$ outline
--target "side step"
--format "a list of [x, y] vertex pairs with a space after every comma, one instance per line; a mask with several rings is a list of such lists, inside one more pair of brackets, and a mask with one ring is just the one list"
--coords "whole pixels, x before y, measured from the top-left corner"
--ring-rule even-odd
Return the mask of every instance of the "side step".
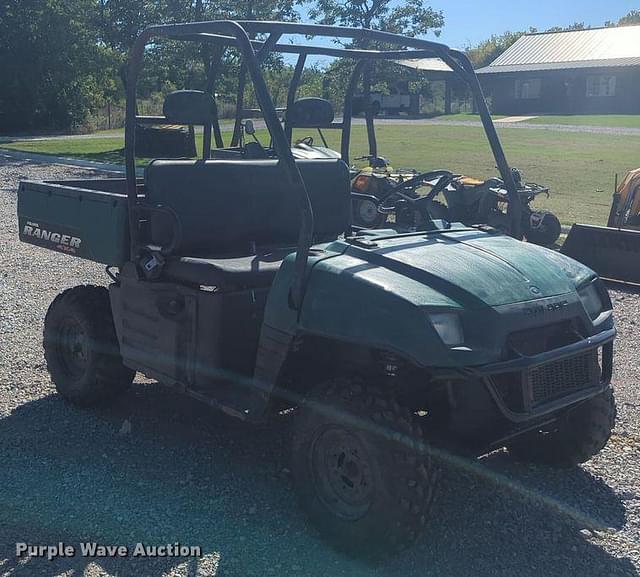
[[562, 253], [588, 266], [604, 278], [624, 282], [640, 284], [640, 230], [624, 229], [574, 223], [561, 249]]

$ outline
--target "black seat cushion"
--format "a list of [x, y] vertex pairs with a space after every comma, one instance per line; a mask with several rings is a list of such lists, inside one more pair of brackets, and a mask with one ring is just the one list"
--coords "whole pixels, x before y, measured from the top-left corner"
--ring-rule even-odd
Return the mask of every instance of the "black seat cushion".
[[[299, 196], [287, 182], [284, 170], [277, 160], [153, 160], [145, 171], [146, 203], [171, 209], [180, 223], [181, 240], [174, 254], [182, 256], [207, 256], [225, 254], [251, 254], [254, 246], [296, 246], [300, 225]], [[350, 187], [348, 166], [340, 159], [313, 159], [296, 161], [311, 200], [315, 219], [314, 234], [316, 241], [331, 240], [347, 230], [350, 224]], [[166, 246], [171, 242], [170, 216], [157, 214], [149, 220], [150, 243]]]
[[249, 256], [217, 258], [177, 257], [168, 259], [165, 265], [164, 272], [165, 278], [186, 284], [208, 286], [242, 288], [258, 288], [270, 286], [284, 259], [287, 255], [295, 251], [295, 248], [284, 248]]

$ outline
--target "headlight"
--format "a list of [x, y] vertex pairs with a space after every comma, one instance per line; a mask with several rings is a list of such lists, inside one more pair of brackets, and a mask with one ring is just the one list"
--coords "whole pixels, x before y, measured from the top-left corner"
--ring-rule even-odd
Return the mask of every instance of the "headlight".
[[370, 184], [371, 176], [359, 175], [355, 179], [352, 184], [352, 189], [359, 192], [367, 192]]
[[462, 325], [459, 314], [451, 312], [429, 313], [429, 317], [434, 328], [445, 345], [452, 346], [458, 346], [464, 344], [464, 337]]
[[592, 283], [578, 290], [578, 295], [586, 311], [592, 320], [595, 320], [603, 310], [603, 303], [594, 281]]

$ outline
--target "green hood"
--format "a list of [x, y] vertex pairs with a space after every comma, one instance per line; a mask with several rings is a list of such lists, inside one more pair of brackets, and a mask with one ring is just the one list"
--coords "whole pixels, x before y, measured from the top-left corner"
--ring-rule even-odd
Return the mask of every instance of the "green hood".
[[507, 236], [491, 234], [473, 230], [460, 230], [426, 235], [370, 238], [375, 245], [367, 248], [351, 245], [342, 253], [425, 285], [469, 308], [487, 305], [493, 307], [560, 295], [574, 291], [576, 287], [596, 275], [590, 269], [554, 251], [516, 240]]
[[[577, 262], [558, 253], [502, 235], [461, 228], [439, 232], [393, 235], [393, 231], [376, 231], [354, 239], [340, 240], [315, 248], [310, 258], [306, 292], [302, 308], [298, 314], [289, 307], [289, 293], [294, 267], [294, 254], [287, 257], [271, 290], [265, 316], [265, 324], [286, 334], [310, 334], [353, 343], [379, 350], [395, 352], [421, 366], [478, 366], [502, 359], [507, 336], [516, 331], [579, 317], [590, 323], [575, 288], [595, 277], [595, 273]], [[459, 349], [451, 349], [443, 344], [430, 319], [432, 311], [459, 310], [465, 336], [465, 346]], [[552, 307], [550, 314], [532, 314], [531, 301], [537, 301], [543, 310]], [[560, 300], [563, 307], [555, 308]]]

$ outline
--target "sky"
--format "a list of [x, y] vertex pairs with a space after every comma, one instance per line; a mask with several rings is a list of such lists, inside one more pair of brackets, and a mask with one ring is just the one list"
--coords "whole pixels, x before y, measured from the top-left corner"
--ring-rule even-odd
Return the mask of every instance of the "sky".
[[[633, 9], [640, 9], [640, 0], [478, 0], [427, 0], [432, 8], [443, 11], [445, 18], [445, 25], [439, 40], [455, 48], [465, 48], [489, 37], [493, 34], [500, 34], [506, 31], [517, 31], [534, 27], [541, 31], [554, 26], [567, 26], [577, 22], [582, 22], [593, 27], [603, 26], [607, 20], [617, 20]], [[429, 33], [428, 38], [435, 38]]]
[[[556, 26], [566, 27], [576, 22], [582, 22], [591, 27], [601, 27], [609, 20], [615, 21], [635, 9], [640, 10], [640, 0], [423, 0], [435, 10], [441, 10], [445, 18], [445, 24], [439, 39], [431, 32], [424, 38], [438, 41], [455, 48], [465, 49], [482, 41], [494, 34], [499, 35], [507, 31], [528, 30], [531, 26], [541, 31]], [[332, 59], [325, 57], [312, 57], [306, 62], [321, 65], [327, 65]], [[309, 43], [333, 45], [330, 39], [315, 39]], [[300, 17], [303, 22], [311, 21], [303, 9]], [[287, 62], [294, 63], [296, 58], [284, 56]], [[304, 39], [297, 37], [296, 41], [306, 43]], [[402, 0], [393, 0], [395, 4]]]

